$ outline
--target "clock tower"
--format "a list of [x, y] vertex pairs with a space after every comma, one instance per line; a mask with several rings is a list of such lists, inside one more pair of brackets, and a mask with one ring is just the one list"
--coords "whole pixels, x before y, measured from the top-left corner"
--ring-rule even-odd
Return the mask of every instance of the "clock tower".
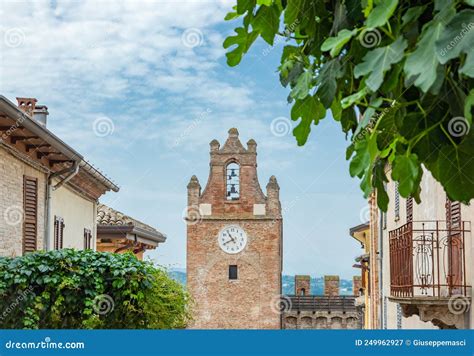
[[222, 148], [217, 140], [210, 142], [210, 172], [206, 187], [203, 191], [197, 178], [193, 176], [188, 184], [187, 229], [187, 287], [194, 301], [193, 312], [194, 320], [191, 327], [205, 329], [277, 329], [281, 328], [280, 305], [282, 261], [282, 224], [281, 207], [279, 199], [279, 186], [275, 177], [271, 177], [266, 187], [266, 195], [263, 193], [257, 178], [256, 143], [253, 139], [249, 140], [246, 148], [240, 143], [238, 129], [232, 128], [226, 141]]

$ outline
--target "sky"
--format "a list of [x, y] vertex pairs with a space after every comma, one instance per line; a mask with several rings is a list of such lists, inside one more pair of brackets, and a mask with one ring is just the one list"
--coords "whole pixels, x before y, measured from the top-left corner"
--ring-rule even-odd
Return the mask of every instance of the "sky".
[[6, 1], [0, 3], [0, 36], [0, 92], [15, 103], [15, 97], [34, 97], [49, 109], [48, 128], [74, 148], [121, 187], [118, 193], [109, 192], [101, 198], [102, 202], [124, 213], [151, 225], [168, 236], [166, 242], [146, 255], [154, 261], [169, 268], [185, 268], [186, 227], [182, 218], [187, 198], [186, 184], [194, 173], [205, 187], [209, 168], [209, 143], [213, 138], [224, 143], [229, 128], [237, 127], [243, 144], [252, 138], [257, 141], [259, 182], [264, 189], [271, 174], [278, 178], [284, 221], [284, 274], [337, 274], [347, 279], [360, 272], [352, 267], [356, 256], [362, 253], [359, 243], [349, 236], [349, 228], [368, 220], [368, 208], [357, 181], [349, 176], [345, 152], [348, 143], [339, 126], [329, 115], [314, 128], [306, 145], [299, 148], [291, 132], [296, 123], [289, 119], [291, 106], [286, 103], [289, 90], [279, 84], [277, 69], [284, 41], [278, 39], [273, 48], [259, 39], [238, 67], [229, 68], [226, 64], [222, 42], [239, 23], [222, 20], [233, 5], [232, 1]]

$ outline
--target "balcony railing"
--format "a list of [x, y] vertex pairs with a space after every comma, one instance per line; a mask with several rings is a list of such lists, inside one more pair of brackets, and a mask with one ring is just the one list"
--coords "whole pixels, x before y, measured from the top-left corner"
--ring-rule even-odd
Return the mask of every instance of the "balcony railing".
[[470, 230], [470, 222], [459, 222], [455, 224], [450, 224], [445, 221], [414, 221], [389, 232], [391, 293], [392, 297], [403, 298], [423, 297], [448, 298], [454, 295], [462, 295], [467, 296], [469, 288], [466, 281], [466, 255], [465, 240]]

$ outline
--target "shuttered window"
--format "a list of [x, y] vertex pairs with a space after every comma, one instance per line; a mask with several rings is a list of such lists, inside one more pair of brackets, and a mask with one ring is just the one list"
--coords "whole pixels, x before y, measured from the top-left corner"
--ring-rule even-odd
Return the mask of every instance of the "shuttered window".
[[413, 197], [408, 197], [406, 201], [406, 216], [407, 222], [412, 222], [413, 220]]
[[55, 216], [54, 223], [54, 249], [58, 250], [63, 248], [64, 230], [65, 225], [64, 222], [63, 218], [59, 217], [60, 216]]
[[24, 212], [23, 221], [23, 253], [35, 251], [37, 248], [37, 233], [38, 207], [37, 209], [38, 201], [38, 179], [32, 177], [24, 176], [23, 187], [23, 208]]
[[93, 247], [91, 246], [92, 240], [92, 234], [90, 229], [85, 228], [84, 231], [84, 249], [90, 249]]
[[398, 221], [400, 218], [400, 200], [399, 187], [399, 183], [397, 182], [395, 182], [395, 197], [394, 201], [395, 209], [395, 221]]

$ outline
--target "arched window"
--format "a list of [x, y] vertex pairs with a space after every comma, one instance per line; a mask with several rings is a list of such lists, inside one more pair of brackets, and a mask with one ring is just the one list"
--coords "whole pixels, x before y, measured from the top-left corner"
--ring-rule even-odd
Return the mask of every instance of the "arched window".
[[240, 166], [234, 162], [227, 165], [226, 172], [226, 196], [227, 200], [238, 200], [240, 196]]
[[300, 296], [305, 296], [306, 294], [305, 288], [301, 288], [300, 291]]

